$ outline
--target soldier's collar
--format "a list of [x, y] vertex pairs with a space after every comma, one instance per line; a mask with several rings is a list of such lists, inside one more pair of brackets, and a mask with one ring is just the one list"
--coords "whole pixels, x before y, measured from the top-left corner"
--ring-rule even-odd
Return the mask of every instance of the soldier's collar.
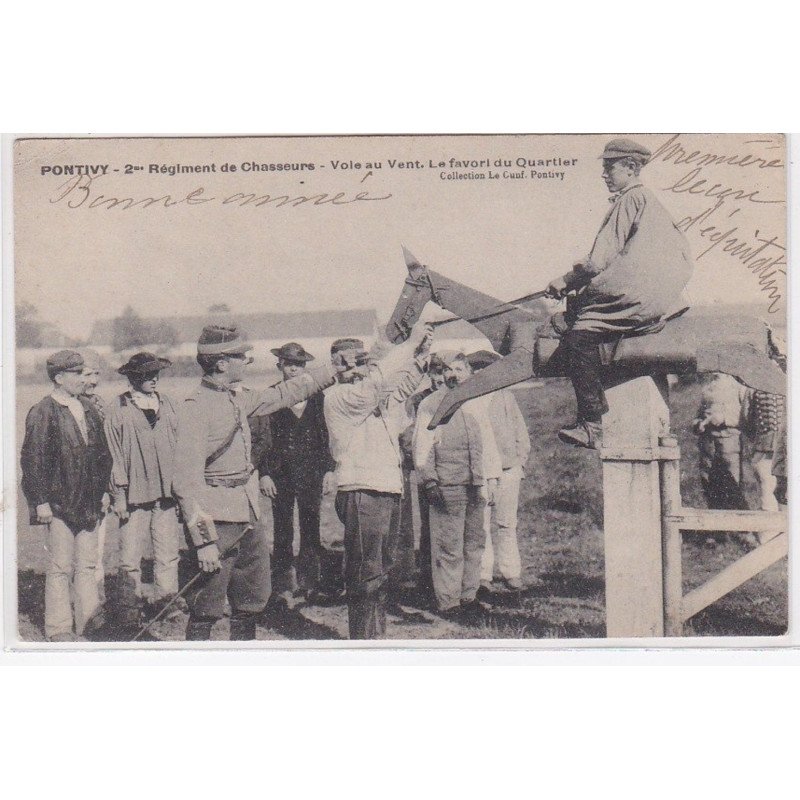
[[201, 379], [201, 385], [212, 390], [222, 392], [233, 393], [233, 389], [231, 387], [221, 384], [209, 376], [203, 376]]

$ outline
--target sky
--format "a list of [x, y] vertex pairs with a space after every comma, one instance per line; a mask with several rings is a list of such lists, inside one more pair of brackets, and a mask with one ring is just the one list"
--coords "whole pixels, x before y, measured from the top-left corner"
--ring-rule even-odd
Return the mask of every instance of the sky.
[[[599, 155], [609, 138], [627, 134], [486, 136], [20, 140], [16, 143], [14, 187], [16, 300], [33, 302], [42, 317], [73, 337], [86, 337], [95, 319], [114, 317], [130, 304], [142, 316], [201, 314], [213, 303], [226, 302], [234, 312], [374, 308], [386, 318], [396, 302], [405, 274], [402, 243], [433, 269], [503, 300], [540, 289], [587, 253], [609, 204]], [[642, 182], [653, 190], [677, 222], [683, 222], [697, 266], [687, 294], [692, 303], [755, 303], [782, 319], [785, 313], [785, 275], [779, 259], [786, 244], [785, 170], [780, 167], [786, 147], [779, 135], [629, 135], [658, 154], [642, 173]], [[326, 196], [324, 203], [241, 203], [249, 196]], [[109, 198], [137, 200], [170, 197], [151, 204], [108, 203]], [[178, 172], [176, 166], [214, 166], [214, 172]], [[78, 164], [94, 176], [56, 174]], [[269, 170], [269, 165], [307, 165], [301, 169]], [[705, 154], [726, 159], [728, 163], [708, 163]], [[759, 246], [762, 250], [745, 263], [743, 258]]]

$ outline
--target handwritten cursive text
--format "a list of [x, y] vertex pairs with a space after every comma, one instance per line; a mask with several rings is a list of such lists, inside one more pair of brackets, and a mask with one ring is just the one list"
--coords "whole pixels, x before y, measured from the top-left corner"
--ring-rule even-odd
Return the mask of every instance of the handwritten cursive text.
[[223, 198], [205, 195], [205, 187], [198, 187], [184, 194], [175, 195], [169, 194], [136, 198], [112, 196], [96, 192], [91, 175], [80, 175], [61, 184], [49, 200], [50, 204], [63, 204], [72, 209], [116, 209], [125, 211], [134, 208], [171, 208], [183, 205], [193, 206], [216, 202], [222, 205], [233, 205], [237, 207], [252, 206], [295, 207], [303, 205], [317, 206], [330, 205], [338, 206], [367, 201], [377, 201], [388, 200], [393, 195], [375, 195], [363, 190], [350, 195], [346, 192], [288, 195], [274, 195], [237, 192]]

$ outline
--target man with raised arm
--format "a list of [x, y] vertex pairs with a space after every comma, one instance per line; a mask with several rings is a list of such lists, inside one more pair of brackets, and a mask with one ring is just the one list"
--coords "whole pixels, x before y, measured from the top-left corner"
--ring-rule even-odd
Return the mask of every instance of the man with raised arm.
[[247, 417], [267, 414], [294, 405], [333, 384], [336, 373], [354, 362], [346, 349], [335, 354], [331, 362], [260, 392], [240, 389], [252, 346], [244, 340], [235, 326], [210, 325], [204, 328], [198, 342], [197, 360], [204, 372], [200, 385], [179, 407], [173, 490], [179, 502], [191, 542], [196, 551], [199, 569], [207, 575], [188, 596], [190, 614], [187, 630], [187, 640], [209, 640], [214, 623], [222, 617], [227, 596], [232, 609], [230, 636], [231, 640], [253, 640], [256, 634], [256, 618], [268, 601], [270, 583], [268, 546], [263, 530], [252, 525], [260, 514], [258, 477], [251, 463], [251, 433]]
[[394, 404], [402, 404], [423, 377], [423, 358], [432, 330], [428, 323], [418, 322], [405, 343], [392, 347], [371, 369], [362, 341], [355, 339], [338, 339], [330, 349], [334, 357], [343, 350], [356, 350], [359, 354], [355, 368], [339, 374], [337, 385], [326, 393], [324, 408], [330, 439], [331, 452], [336, 462], [336, 511], [345, 528], [345, 582], [347, 598], [349, 634], [351, 639], [381, 638], [385, 635], [388, 582], [399, 535], [399, 511], [403, 485], [399, 436], [405, 425], [402, 415], [395, 413]]

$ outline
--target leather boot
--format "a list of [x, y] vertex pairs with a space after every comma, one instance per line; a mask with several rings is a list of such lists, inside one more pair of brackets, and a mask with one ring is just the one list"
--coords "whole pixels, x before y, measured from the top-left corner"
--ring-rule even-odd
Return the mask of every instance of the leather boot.
[[240, 612], [236, 612], [231, 616], [230, 627], [230, 634], [229, 639], [232, 641], [251, 641], [256, 639], [256, 619], [253, 614]]
[[369, 594], [347, 599], [349, 635], [350, 640], [376, 639], [384, 637], [386, 617], [385, 608], [385, 598], [383, 598], [383, 606], [380, 592], [373, 592]]
[[186, 641], [210, 641], [212, 628], [216, 620], [204, 618], [194, 618], [190, 616], [186, 631]]
[[602, 422], [584, 421], [579, 423], [575, 426], [562, 429], [558, 432], [558, 438], [563, 442], [577, 446], [598, 450], [602, 448]]

